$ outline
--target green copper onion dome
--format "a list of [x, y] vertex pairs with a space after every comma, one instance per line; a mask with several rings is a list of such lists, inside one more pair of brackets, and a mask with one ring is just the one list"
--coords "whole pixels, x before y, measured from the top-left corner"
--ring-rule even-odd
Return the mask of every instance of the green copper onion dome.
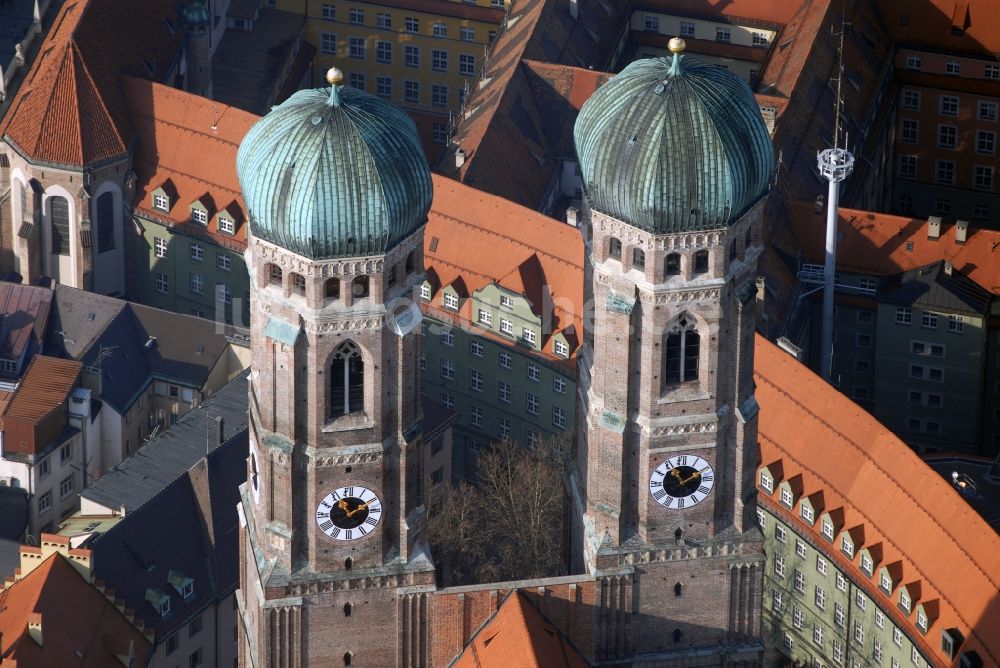
[[181, 18], [183, 22], [189, 25], [198, 25], [208, 23], [211, 19], [207, 5], [199, 0], [195, 0], [184, 7], [181, 11]]
[[327, 259], [384, 253], [425, 223], [432, 198], [432, 178], [413, 121], [398, 108], [365, 92], [339, 85], [344, 76], [334, 68], [327, 75], [332, 88], [299, 91], [275, 108], [252, 127], [240, 145], [237, 157], [237, 171], [246, 203], [253, 235], [311, 259]]
[[590, 207], [656, 234], [726, 228], [765, 192], [774, 162], [773, 147], [757, 103], [747, 83], [724, 68], [712, 66], [682, 56], [683, 40], [670, 40], [674, 58], [638, 59], [592, 94], [579, 113], [573, 133]]

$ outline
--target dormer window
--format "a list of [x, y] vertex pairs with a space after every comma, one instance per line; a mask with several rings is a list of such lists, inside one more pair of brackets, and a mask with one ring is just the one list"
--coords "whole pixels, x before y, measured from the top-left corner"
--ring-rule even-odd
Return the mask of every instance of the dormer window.
[[151, 588], [146, 590], [145, 594], [145, 598], [162, 618], [166, 618], [170, 613], [170, 597], [160, 590]]
[[893, 584], [891, 579], [888, 573], [882, 572], [880, 579], [880, 587], [886, 594], [891, 593], [893, 588]]
[[832, 541], [833, 539], [834, 528], [832, 522], [828, 519], [824, 519], [822, 526], [822, 532], [824, 536], [828, 539]]
[[922, 610], [918, 610], [917, 615], [917, 626], [922, 632], [926, 633], [928, 629], [928, 620], [926, 615]]
[[900, 589], [899, 602], [900, 608], [909, 614], [911, 607], [911, 600], [910, 596], [908, 592], [905, 588]]
[[185, 601], [189, 600], [194, 596], [193, 579], [186, 576], [183, 572], [173, 570], [168, 573], [168, 581], [171, 585]]
[[443, 297], [443, 304], [445, 308], [453, 310], [458, 310], [459, 306], [459, 300], [456, 294], [450, 293], [445, 293]]
[[169, 198], [164, 194], [158, 193], [153, 195], [153, 205], [155, 209], [165, 212], [168, 212], [170, 207]]
[[841, 543], [841, 550], [849, 559], [853, 559], [854, 553], [854, 546], [849, 537], [845, 534], [842, 538]]
[[812, 507], [808, 505], [803, 504], [800, 509], [800, 514], [803, 520], [809, 523], [809, 524], [813, 524], [814, 520], [814, 512]]
[[763, 469], [760, 473], [760, 486], [768, 492], [772, 494], [774, 482], [772, 477], [767, 469]]
[[426, 284], [422, 284], [420, 288], [420, 293], [421, 299], [427, 301], [431, 299], [431, 290], [430, 285]]
[[227, 217], [219, 216], [218, 221], [218, 228], [220, 232], [227, 234], [235, 234], [235, 221]]
[[569, 347], [567, 343], [563, 341], [559, 340], [555, 340], [554, 345], [554, 351], [557, 356], [564, 357], [569, 357]]
[[513, 298], [509, 296], [505, 295], [501, 295], [500, 300], [501, 307], [508, 308], [513, 308], [514, 306]]
[[207, 225], [208, 220], [208, 216], [206, 211], [198, 208], [192, 208], [191, 213], [191, 221], [198, 224], [203, 225]]
[[788, 488], [782, 488], [781, 493], [781, 502], [785, 505], [789, 507], [793, 506], [793, 496], [791, 490]]
[[873, 571], [873, 562], [870, 556], [866, 553], [861, 555], [861, 560], [860, 564], [862, 571], [869, 575], [871, 575]]

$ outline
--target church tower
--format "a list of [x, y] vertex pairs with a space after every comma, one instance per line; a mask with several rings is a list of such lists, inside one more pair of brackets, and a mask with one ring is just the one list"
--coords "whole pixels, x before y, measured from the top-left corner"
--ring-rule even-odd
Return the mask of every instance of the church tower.
[[753, 507], [757, 412], [753, 380], [755, 274], [764, 198], [773, 164], [773, 148], [749, 86], [727, 70], [684, 58], [682, 39], [671, 40], [672, 59], [644, 59], [631, 63], [586, 102], [575, 125], [575, 141], [585, 183], [585, 234], [588, 253], [588, 294], [595, 312], [581, 367], [582, 402], [577, 468], [579, 502], [575, 544], [577, 565], [601, 576], [638, 563], [635, 577], [612, 585], [631, 621], [605, 655], [666, 652], [700, 646], [752, 644], [759, 633], [763, 555]]
[[431, 176], [412, 121], [395, 107], [361, 91], [341, 86], [342, 74], [331, 69], [329, 89], [299, 91], [252, 127], [238, 150], [237, 169], [250, 217], [251, 232], [246, 254], [251, 280], [250, 456], [240, 511], [242, 523], [240, 608], [243, 624], [241, 666], [407, 666], [424, 650], [426, 595], [435, 588], [433, 566], [419, 536], [423, 509], [421, 503], [419, 377], [420, 311], [406, 299], [423, 278], [422, 235], [432, 196]]

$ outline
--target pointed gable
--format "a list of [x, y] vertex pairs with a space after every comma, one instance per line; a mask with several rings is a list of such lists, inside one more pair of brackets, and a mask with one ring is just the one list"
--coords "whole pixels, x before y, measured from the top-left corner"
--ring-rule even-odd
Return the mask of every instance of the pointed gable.
[[475, 636], [455, 662], [451, 665], [455, 668], [538, 668], [585, 668], [588, 664], [579, 653], [569, 642], [541, 613], [522, 592], [516, 591], [509, 596]]

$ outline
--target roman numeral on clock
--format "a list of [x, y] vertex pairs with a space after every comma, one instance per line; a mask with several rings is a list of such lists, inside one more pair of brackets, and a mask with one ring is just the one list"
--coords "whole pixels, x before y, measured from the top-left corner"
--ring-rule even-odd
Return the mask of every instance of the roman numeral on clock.
[[699, 487], [697, 491], [704, 495], [704, 494], [708, 494], [711, 488], [708, 486], [704, 486], [704, 485]]
[[653, 497], [658, 501], [662, 499], [663, 497], [667, 496], [665, 492], [661, 489], [654, 491], [653, 493]]
[[377, 525], [378, 521], [378, 519], [373, 517], [369, 517], [365, 520], [365, 524], [369, 525], [373, 527]]
[[660, 487], [660, 489], [663, 485], [663, 482], [661, 481], [651, 480], [650, 482], [650, 486], [653, 487]]
[[680, 498], [676, 500], [678, 501], [678, 508], [682, 510], [685, 506], [685, 500], [684, 498]]
[[334, 526], [332, 522], [328, 520], [320, 524], [320, 528], [326, 533], [329, 533], [330, 531]]

